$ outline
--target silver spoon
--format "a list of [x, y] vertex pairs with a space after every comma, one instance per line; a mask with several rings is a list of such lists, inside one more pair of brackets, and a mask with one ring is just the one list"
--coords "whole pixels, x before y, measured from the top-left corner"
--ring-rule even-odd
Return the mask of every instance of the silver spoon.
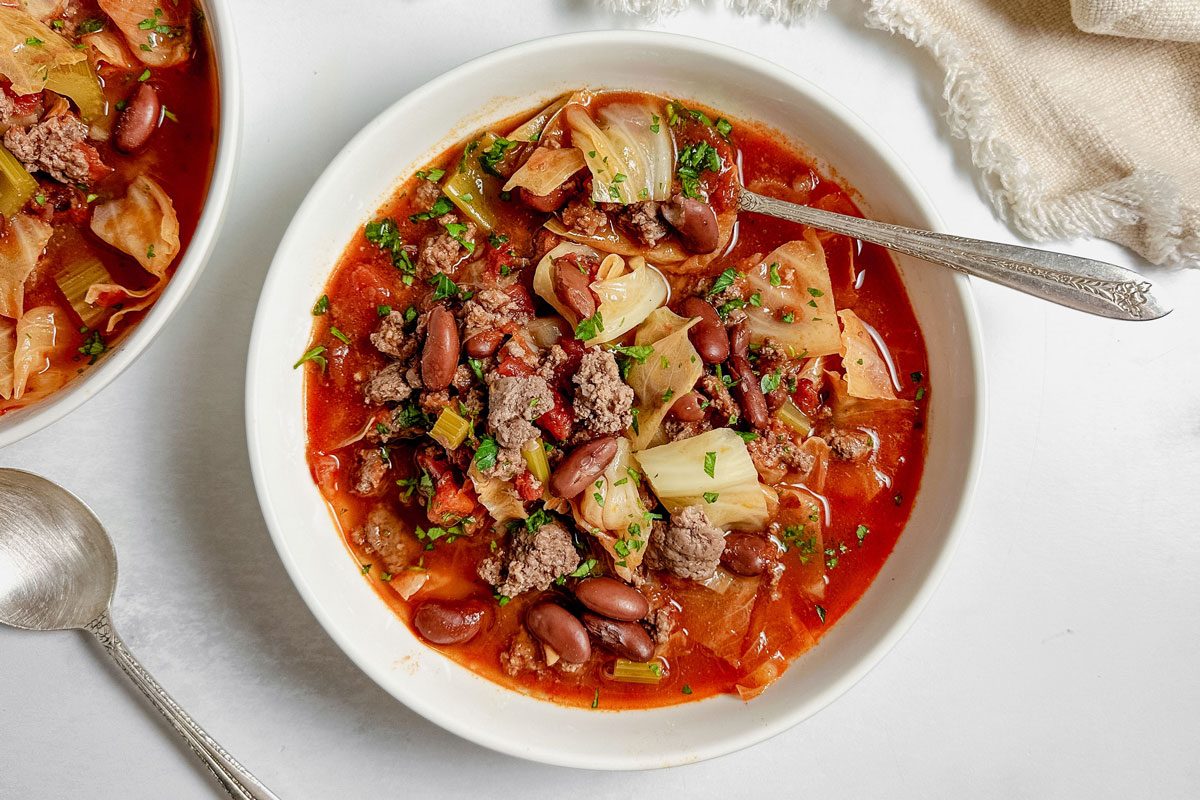
[[129, 652], [111, 624], [109, 608], [117, 582], [117, 563], [112, 543], [97, 518], [81, 500], [57, 485], [39, 476], [13, 469], [0, 469], [0, 623], [28, 630], [62, 630], [75, 627], [93, 634], [109, 655], [164, 716], [235, 800], [279, 800], [272, 793], [186, 714]]
[[1136, 272], [1113, 264], [1061, 253], [931, 232], [839, 214], [768, 197], [742, 188], [739, 200], [739, 210], [767, 215], [848, 236], [985, 279], [1067, 307], [1114, 319], [1140, 321], [1161, 318], [1173, 309], [1154, 293], [1152, 284]]

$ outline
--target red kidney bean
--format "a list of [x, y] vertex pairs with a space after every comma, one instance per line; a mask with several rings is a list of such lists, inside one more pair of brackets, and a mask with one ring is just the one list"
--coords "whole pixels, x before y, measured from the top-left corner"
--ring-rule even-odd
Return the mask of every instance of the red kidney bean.
[[607, 577], [597, 577], [583, 580], [574, 587], [574, 593], [581, 603], [592, 611], [615, 620], [634, 621], [641, 619], [649, 613], [649, 603], [645, 596], [635, 588], [615, 579]]
[[541, 642], [554, 650], [565, 662], [577, 664], [587, 661], [591, 655], [591, 645], [585, 628], [577, 618], [560, 605], [546, 600], [536, 604], [526, 612], [525, 623], [530, 632]]
[[766, 399], [761, 389], [760, 383], [750, 364], [748, 356], [750, 337], [748, 320], [743, 317], [731, 329], [730, 340], [732, 353], [729, 362], [730, 371], [737, 380], [734, 388], [745, 416], [752, 427], [756, 429], [765, 429], [769, 423], [769, 413]]
[[556, 211], [564, 205], [570, 193], [568, 185], [564, 183], [545, 195], [537, 195], [522, 186], [517, 189], [520, 200], [535, 210], [544, 213], [551, 213]]
[[421, 377], [426, 388], [437, 391], [447, 388], [450, 384], [456, 371], [460, 350], [459, 334], [456, 321], [451, 313], [445, 307], [437, 306], [429, 313], [426, 338], [421, 361]]
[[731, 572], [743, 576], [755, 576], [760, 575], [767, 570], [773, 558], [774, 548], [766, 538], [749, 533], [733, 531], [726, 535], [724, 548], [721, 558], [721, 564]]
[[672, 406], [671, 413], [682, 422], [697, 422], [703, 419], [705, 415], [705, 410], [703, 406], [703, 398], [699, 393], [692, 391], [680, 396]]
[[654, 644], [646, 630], [636, 622], [614, 620], [585, 611], [581, 617], [585, 628], [605, 647], [621, 657], [638, 662], [648, 661], [654, 654]]
[[417, 608], [413, 616], [413, 624], [422, 637], [435, 644], [459, 644], [467, 642], [481, 630], [487, 609], [479, 601], [451, 601], [431, 600], [423, 603]]
[[730, 345], [728, 336], [718, 314], [711, 304], [698, 297], [688, 297], [681, 305], [681, 310], [686, 317], [697, 317], [701, 320], [691, 327], [688, 332], [689, 338], [699, 355], [706, 363], [713, 364], [721, 363], [729, 359]]
[[602, 474], [617, 453], [617, 440], [615, 436], [606, 436], [586, 443], [573, 450], [562, 460], [549, 479], [549, 487], [552, 493], [564, 499], [574, 498]]
[[596, 301], [590, 286], [589, 278], [570, 261], [556, 261], [551, 266], [553, 290], [557, 298], [580, 320], [593, 316], [596, 310]]
[[675, 230], [685, 247], [693, 253], [704, 254], [710, 253], [716, 249], [719, 243], [719, 228], [716, 213], [710, 205], [698, 199], [677, 195], [661, 207], [662, 215]]
[[499, 347], [505, 334], [500, 331], [485, 331], [468, 338], [462, 346], [468, 355], [475, 358], [486, 358], [494, 354]]
[[143, 82], [134, 90], [117, 120], [114, 131], [113, 141], [117, 149], [128, 154], [135, 153], [143, 148], [159, 125], [161, 112], [161, 104], [157, 92], [152, 85]]

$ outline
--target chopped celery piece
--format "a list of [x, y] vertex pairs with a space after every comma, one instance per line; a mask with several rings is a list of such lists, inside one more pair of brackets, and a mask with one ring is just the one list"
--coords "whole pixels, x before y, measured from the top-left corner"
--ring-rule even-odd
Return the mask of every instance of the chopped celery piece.
[[791, 401], [787, 400], [776, 412], [776, 417], [785, 425], [802, 436], [806, 437], [811, 433], [812, 423], [808, 416]]
[[36, 180], [29, 174], [18, 160], [4, 147], [0, 144], [0, 215], [9, 216], [16, 214], [35, 193], [39, 187]]
[[467, 146], [457, 169], [447, 174], [442, 186], [443, 191], [459, 210], [486, 231], [492, 231], [497, 225], [497, 218], [491, 205], [499, 193], [500, 179], [485, 172], [480, 162], [480, 158], [498, 138], [496, 134], [487, 133]]
[[522, 451], [522, 455], [533, 477], [539, 481], [544, 481], [548, 480], [550, 472], [547, 456], [541, 438], [531, 440]]
[[661, 682], [663, 678], [662, 664], [658, 661], [642, 662], [633, 662], [619, 657], [614, 664], [612, 676], [614, 680], [633, 683], [656, 684]]
[[462, 444], [471, 428], [471, 423], [450, 408], [444, 408], [439, 416], [429, 435], [450, 451]]
[[96, 328], [108, 309], [86, 302], [86, 296], [90, 287], [95, 284], [113, 284], [112, 276], [95, 255], [87, 254], [69, 264], [55, 275], [55, 281], [74, 310], [88, 328]]
[[80, 112], [82, 119], [90, 125], [107, 129], [107, 104], [98, 79], [89, 60], [85, 59], [72, 64], [59, 66], [49, 71], [45, 84], [46, 88], [68, 97], [74, 101]]

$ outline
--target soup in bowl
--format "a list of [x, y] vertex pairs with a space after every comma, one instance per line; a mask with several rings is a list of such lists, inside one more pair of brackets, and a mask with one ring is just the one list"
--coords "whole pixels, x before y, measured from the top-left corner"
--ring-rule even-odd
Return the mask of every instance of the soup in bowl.
[[[449, 74], [396, 105], [352, 143], [315, 188], [285, 238], [261, 302], [250, 361], [248, 413], [252, 460], [267, 519], [287, 566], [326, 627], [377, 680], [422, 713], [488, 746], [557, 763], [625, 769], [676, 763], [742, 747], [804, 717], [865, 671], [916, 610], [945, 559], [975, 468], [979, 398], [970, 307], [959, 277], [896, 263], [884, 251], [802, 226], [735, 212], [738, 186], [838, 211], [924, 225], [924, 201], [866, 129], [802, 81], [748, 56], [676, 36], [595, 34], [549, 40], [501, 52]], [[465, 119], [437, 98], [469, 86], [467, 97], [484, 112]], [[647, 79], [637, 64], [667, 58], [687, 80]], [[530, 77], [527, 66], [545, 56], [564, 67], [552, 81]], [[502, 75], [524, 93], [498, 102]], [[397, 166], [387, 181], [375, 175], [382, 154]], [[342, 234], [344, 249], [316, 242]]]

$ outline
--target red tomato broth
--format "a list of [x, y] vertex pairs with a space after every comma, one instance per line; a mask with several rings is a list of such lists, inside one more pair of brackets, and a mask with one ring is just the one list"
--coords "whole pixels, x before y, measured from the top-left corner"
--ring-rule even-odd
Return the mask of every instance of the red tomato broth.
[[[411, 629], [413, 606], [381, 579], [382, 565], [350, 541], [371, 508], [384, 507], [404, 521], [407, 532], [429, 524], [420, 505], [405, 506], [394, 491], [381, 499], [351, 495], [350, 464], [329, 451], [361, 431], [373, 414], [363, 401], [359, 382], [387, 361], [368, 344], [378, 320], [377, 305], [405, 308], [428, 290], [418, 282], [412, 287], [402, 286], [389, 257], [358, 235], [343, 253], [326, 286], [330, 312], [314, 318], [312, 342], [327, 345], [328, 371], [308, 370], [304, 384], [309, 466], [349, 550], [379, 595]], [[763, 633], [760, 661], [783, 659], [782, 667], [815, 644], [860, 598], [882, 567], [903, 530], [919, 486], [925, 454], [925, 405], [917, 402], [915, 415], [906, 423], [876, 433], [888, 444], [879, 451], [890, 455], [890, 485], [865, 502], [853, 467], [832, 462], [823, 496], [830, 510], [824, 534], [827, 581], [824, 599], [817, 605], [802, 592], [803, 570], [790, 568], [796, 553], [785, 552], [778, 600], [773, 600], [765, 577], [753, 593], [752, 625], [738, 641], [736, 649], [743, 652]], [[692, 641], [666, 658], [663, 681], [655, 686], [612, 680], [612, 654], [594, 658], [575, 674], [552, 669], [508, 675], [500, 668], [499, 655], [522, 630], [523, 613], [541, 594], [530, 591], [498, 607], [489, 586], [475, 576], [475, 565], [503, 535], [488, 531], [425, 550], [420, 564], [434, 576], [416, 599], [474, 599], [490, 607], [483, 630], [465, 645], [428, 645], [487, 679], [529, 695], [567, 705], [605, 709], [632, 709], [664, 706], [737, 691], [745, 671]], [[910, 400], [928, 391], [928, 366], [922, 334], [894, 264], [884, 249], [822, 232], [837, 308], [851, 307], [882, 336], [902, 387], [896, 396]], [[735, 120], [733, 139], [745, 184], [770, 194], [861, 216], [849, 190], [818, 171], [815, 163], [774, 131]], [[698, 280], [802, 236], [803, 226], [746, 213], [739, 218], [735, 244], [710, 265], [703, 276], [670, 276], [675, 298], [683, 298]], [[683, 622], [723, 613], [727, 598], [686, 580], [665, 575], [649, 590], [691, 600]], [[417, 178], [408, 178], [372, 219], [395, 218], [404, 236], [412, 232], [408, 219]], [[513, 237], [510, 246], [518, 253], [527, 252], [530, 236], [524, 229], [532, 215], [516, 202], [501, 209], [501, 230]], [[393, 447], [388, 482], [414, 475], [410, 447]], [[429, 166], [451, 167], [468, 139], [447, 150]], [[799, 192], [790, 185], [795, 176], [804, 174], [809, 185]], [[329, 335], [332, 326], [348, 336], [348, 345]], [[524, 114], [494, 129], [506, 130], [530, 115]], [[527, 285], [534, 269], [532, 263], [522, 278]]]

